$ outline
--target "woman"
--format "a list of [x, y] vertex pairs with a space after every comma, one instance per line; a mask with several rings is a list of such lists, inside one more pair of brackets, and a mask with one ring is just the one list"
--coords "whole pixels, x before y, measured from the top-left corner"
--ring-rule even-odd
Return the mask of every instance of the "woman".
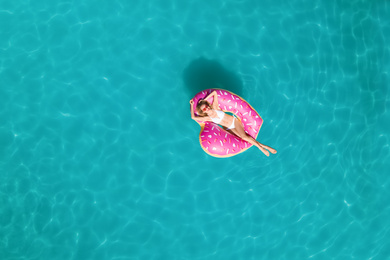
[[[194, 102], [192, 99], [190, 100], [191, 108], [191, 119], [203, 122], [208, 121], [213, 122], [222, 126], [227, 130], [231, 132], [242, 139], [254, 145], [260, 149], [268, 157], [270, 152], [275, 155], [276, 150], [270, 147], [260, 143], [251, 136], [246, 133], [243, 126], [241, 122], [234, 117], [218, 109], [218, 96], [216, 91], [212, 91], [205, 99], [199, 101], [196, 107], [197, 111], [200, 116], [195, 116], [193, 106]], [[206, 100], [212, 96], [214, 97], [212, 105]]]

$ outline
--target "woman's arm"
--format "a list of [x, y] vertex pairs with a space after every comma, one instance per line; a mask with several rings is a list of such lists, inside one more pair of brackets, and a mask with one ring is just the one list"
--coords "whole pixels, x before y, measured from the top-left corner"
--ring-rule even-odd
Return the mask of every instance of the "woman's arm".
[[203, 99], [206, 100], [210, 98], [210, 97], [214, 95], [214, 93], [216, 93], [215, 89], [214, 91], [213, 91], [207, 96], [205, 96], [207, 97]]
[[195, 117], [193, 106], [194, 103], [192, 99], [189, 101], [190, 105], [191, 117], [193, 120]]
[[213, 99], [212, 108], [215, 109], [219, 109], [218, 99], [218, 95], [216, 91], [215, 90], [211, 92], [205, 99], [206, 100], [212, 96], [214, 97]]

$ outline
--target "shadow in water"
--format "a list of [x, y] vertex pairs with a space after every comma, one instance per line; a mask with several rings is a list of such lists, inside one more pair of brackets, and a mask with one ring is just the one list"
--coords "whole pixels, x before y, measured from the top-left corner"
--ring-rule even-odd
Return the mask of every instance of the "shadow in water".
[[197, 93], [205, 89], [218, 88], [225, 89], [238, 95], [242, 96], [243, 85], [238, 76], [231, 72], [225, 69], [221, 64], [214, 60], [209, 60], [202, 57], [191, 62], [188, 66], [183, 72], [183, 77], [184, 83], [188, 90], [191, 97]]

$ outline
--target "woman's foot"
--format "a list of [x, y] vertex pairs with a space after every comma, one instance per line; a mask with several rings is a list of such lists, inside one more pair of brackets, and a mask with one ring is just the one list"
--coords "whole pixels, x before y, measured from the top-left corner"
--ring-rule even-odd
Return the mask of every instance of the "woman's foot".
[[262, 147], [268, 150], [273, 154], [276, 154], [278, 152], [276, 150], [270, 147], [265, 145], [261, 145]]
[[259, 146], [259, 148], [268, 158], [269, 156], [269, 152], [261, 146]]

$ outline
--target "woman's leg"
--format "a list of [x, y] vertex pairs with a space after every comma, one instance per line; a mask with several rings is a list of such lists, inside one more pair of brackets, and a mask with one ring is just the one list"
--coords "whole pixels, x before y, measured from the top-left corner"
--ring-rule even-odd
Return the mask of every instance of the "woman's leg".
[[235, 120], [235, 128], [229, 129], [233, 132], [239, 137], [244, 140], [254, 145], [260, 149], [266, 156], [269, 156], [269, 152], [263, 147], [265, 145], [263, 145], [257, 141], [252, 137], [246, 133], [240, 121], [239, 120]]

